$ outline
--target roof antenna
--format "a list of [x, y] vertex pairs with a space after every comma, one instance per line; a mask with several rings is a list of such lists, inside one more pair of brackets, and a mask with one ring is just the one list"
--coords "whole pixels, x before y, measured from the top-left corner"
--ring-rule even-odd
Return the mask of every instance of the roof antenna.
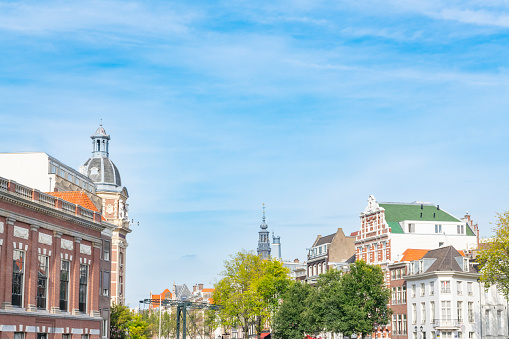
[[100, 120], [100, 126], [102, 126], [102, 117]]
[[263, 218], [262, 216], [263, 223], [265, 223], [265, 219], [266, 221], [265, 216], [265, 205], [263, 202], [263, 208], [262, 206], [263, 212]]

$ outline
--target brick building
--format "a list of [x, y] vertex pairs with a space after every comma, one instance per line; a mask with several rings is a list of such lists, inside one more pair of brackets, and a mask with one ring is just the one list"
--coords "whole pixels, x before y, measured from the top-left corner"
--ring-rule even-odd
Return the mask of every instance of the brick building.
[[407, 306], [407, 285], [405, 279], [407, 273], [409, 263], [412, 261], [421, 259], [429, 250], [415, 249], [407, 249], [403, 254], [402, 259], [399, 261], [388, 265], [388, 269], [390, 273], [390, 286], [391, 294], [390, 307], [393, 311], [391, 328], [393, 339], [408, 339]]
[[65, 339], [70, 339], [72, 335], [80, 335], [82, 339], [96, 339], [109, 336], [108, 318], [102, 317], [102, 307], [109, 308], [109, 284], [101, 278], [101, 271], [110, 271], [110, 263], [106, 256], [106, 250], [103, 246], [104, 242], [111, 240], [111, 235], [115, 226], [102, 220], [99, 212], [25, 186], [4, 178], [0, 178], [0, 287], [0, 337], [11, 339], [45, 339], [49, 336]]

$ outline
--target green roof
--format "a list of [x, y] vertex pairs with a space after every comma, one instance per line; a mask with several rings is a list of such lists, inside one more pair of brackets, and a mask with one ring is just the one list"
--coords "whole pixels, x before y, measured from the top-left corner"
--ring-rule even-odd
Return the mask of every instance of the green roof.
[[[379, 206], [385, 208], [385, 219], [391, 229], [392, 233], [405, 233], [398, 223], [407, 220], [416, 220], [446, 222], [462, 222], [443, 210], [439, 210], [436, 206], [423, 204], [423, 208], [421, 210], [421, 204], [403, 204], [383, 203], [379, 203]], [[466, 231], [466, 235], [472, 236], [475, 235], [467, 224]]]
[[442, 210], [437, 209], [437, 207], [433, 205], [423, 205], [423, 209], [421, 209], [421, 204], [402, 204], [380, 203], [379, 206], [385, 208], [385, 218], [387, 222], [394, 222], [398, 223], [405, 220], [439, 221], [450, 222], [459, 222], [459, 220], [448, 213]]

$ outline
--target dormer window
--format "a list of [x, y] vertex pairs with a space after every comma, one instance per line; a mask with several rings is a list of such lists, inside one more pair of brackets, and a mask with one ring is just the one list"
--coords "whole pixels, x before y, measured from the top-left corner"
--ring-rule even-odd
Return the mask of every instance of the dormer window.
[[463, 271], [468, 272], [469, 272], [469, 259], [467, 258], [463, 258]]
[[419, 273], [423, 273], [424, 271], [423, 266], [423, 262], [421, 259], [419, 262]]

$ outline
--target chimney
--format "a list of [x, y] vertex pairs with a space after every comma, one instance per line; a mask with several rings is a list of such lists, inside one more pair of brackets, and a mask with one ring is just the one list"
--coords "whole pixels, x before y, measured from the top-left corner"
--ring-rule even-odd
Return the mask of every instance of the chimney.
[[440, 210], [440, 208], [438, 204], [437, 206], [437, 210]]
[[423, 204], [421, 204], [421, 210], [423, 210]]
[[197, 289], [197, 285], [194, 285], [193, 288], [193, 293], [195, 293]]
[[203, 284], [198, 284], [198, 290], [200, 291], [204, 290], [203, 289], [204, 284], [202, 283]]
[[299, 263], [299, 259], [297, 257], [295, 260], [294, 258], [294, 263]]

